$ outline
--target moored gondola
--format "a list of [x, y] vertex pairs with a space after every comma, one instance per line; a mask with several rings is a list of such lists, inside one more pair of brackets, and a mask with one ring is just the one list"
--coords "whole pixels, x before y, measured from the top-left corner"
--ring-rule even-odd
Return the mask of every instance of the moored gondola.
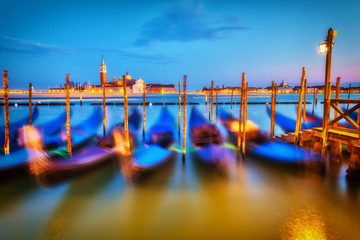
[[[19, 147], [17, 142], [18, 130], [22, 127], [29, 124], [30, 120], [30, 117], [28, 116], [24, 118], [15, 122], [9, 124], [9, 144], [10, 150], [12, 149], [16, 149]], [[5, 126], [3, 125], [1, 126], [0, 127], [0, 146], [2, 147], [4, 146], [5, 134]], [[37, 119], [39, 115], [39, 111], [37, 106], [36, 105], [32, 113], [32, 120], [33, 122]]]
[[[80, 149], [93, 141], [98, 127], [101, 122], [101, 113], [97, 110], [96, 109], [92, 115], [89, 118], [82, 122], [78, 125], [72, 127], [72, 144], [73, 150], [76, 151]], [[17, 174], [18, 173], [22, 174], [27, 172], [27, 164], [29, 159], [31, 159], [31, 156], [28, 151], [24, 148], [19, 148], [13, 151], [10, 151], [10, 154], [0, 156], [0, 178], [7, 178]], [[66, 130], [64, 129], [55, 135], [50, 136], [46, 135], [42, 136], [42, 141], [41, 145], [43, 149], [49, 155], [51, 159], [57, 158], [57, 155], [63, 156], [67, 156], [66, 139]], [[24, 145], [24, 141], [20, 138], [20, 145]], [[47, 150], [51, 149], [51, 151]]]
[[[50, 158], [48, 154], [43, 151], [37, 149], [36, 145], [28, 150], [32, 156], [29, 162], [29, 171], [34, 174], [42, 185], [50, 185], [58, 183], [62, 181], [97, 168], [101, 166], [109, 163], [123, 153], [125, 148], [123, 122], [112, 129], [111, 135], [107, 138], [98, 139], [99, 141], [76, 152], [70, 157], [64, 157]], [[140, 124], [139, 123], [140, 115], [136, 108], [135, 110], [130, 113], [129, 118], [129, 129], [138, 130]], [[131, 139], [130, 143], [131, 149], [134, 145], [133, 134], [131, 130]]]
[[[275, 115], [275, 123], [282, 129], [287, 133], [290, 132], [295, 132], [296, 124], [296, 120], [295, 120], [284, 115], [278, 112], [276, 112]], [[305, 123], [301, 123], [301, 129], [310, 129], [314, 127], [317, 127], [322, 126], [322, 121], [318, 121], [316, 120], [314, 121], [313, 121]], [[271, 110], [269, 106], [266, 106], [266, 111], [269, 117], [271, 116]]]
[[211, 125], [203, 115], [194, 107], [193, 107], [191, 112], [189, 124], [190, 138], [195, 150], [193, 153], [195, 159], [199, 162], [222, 174], [227, 174], [229, 165], [235, 160], [235, 156], [231, 150], [227, 148], [222, 146], [223, 139], [219, 130], [215, 125]]
[[[320, 160], [320, 156], [314, 152], [293, 145], [288, 143], [276, 141], [272, 141], [268, 138], [268, 134], [261, 132], [254, 122], [250, 121], [247, 121], [246, 130], [246, 152], [253, 156], [256, 159], [271, 164], [276, 164], [277, 166], [281, 166], [295, 168], [302, 168], [310, 166], [322, 169], [323, 164]], [[230, 139], [235, 145], [239, 129], [232, 127], [238, 125], [238, 120], [221, 110], [219, 116], [220, 121], [224, 124], [229, 134]]]
[[161, 112], [159, 117], [155, 124], [149, 130], [147, 135], [148, 137], [144, 144], [137, 146], [134, 152], [123, 164], [123, 171], [125, 175], [134, 179], [137, 179], [152, 172], [154, 170], [164, 166], [171, 162], [173, 156], [173, 152], [169, 148], [175, 140], [177, 126], [175, 120], [172, 115], [166, 107], [164, 107]]

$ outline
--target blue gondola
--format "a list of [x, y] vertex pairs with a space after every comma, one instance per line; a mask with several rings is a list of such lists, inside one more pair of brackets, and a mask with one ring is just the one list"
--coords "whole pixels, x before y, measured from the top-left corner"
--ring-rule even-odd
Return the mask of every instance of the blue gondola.
[[[255, 156], [255, 159], [262, 160], [268, 163], [275, 163], [279, 165], [290, 167], [300, 168], [309, 165], [322, 165], [318, 155], [312, 152], [285, 142], [270, 141], [266, 136], [269, 135], [259, 131], [258, 128], [254, 128], [252, 133], [248, 128], [247, 131], [246, 148], [246, 152], [251, 154], [251, 155]], [[230, 138], [233, 143], [236, 143], [237, 139], [238, 130], [236, 131], [232, 130], [230, 126], [233, 124], [238, 122], [238, 120], [234, 118], [224, 111], [220, 111], [219, 117], [221, 122], [223, 123], [228, 131]]]
[[[23, 119], [9, 124], [9, 140], [10, 140], [9, 144], [10, 150], [18, 148], [17, 139], [18, 130], [25, 125], [29, 125], [30, 117], [28, 116]], [[5, 134], [5, 128], [3, 124], [1, 127], [0, 125], [0, 146], [2, 147], [4, 146]], [[35, 107], [32, 114], [32, 120], [33, 122], [37, 119], [39, 115], [39, 111], [37, 106], [35, 106]]]
[[235, 160], [235, 156], [231, 150], [222, 146], [223, 140], [219, 130], [215, 125], [211, 125], [203, 115], [193, 106], [189, 122], [190, 138], [195, 149], [194, 154], [195, 159], [201, 163], [206, 165], [212, 169], [217, 171], [221, 173], [227, 173], [229, 164]]
[[[278, 112], [275, 115], [275, 123], [286, 132], [295, 132], [296, 124], [296, 120], [290, 118]], [[315, 121], [313, 122], [302, 123], [301, 125], [302, 129], [310, 129], [314, 127], [318, 127], [322, 126], [322, 121]], [[266, 106], [266, 111], [270, 118], [271, 115], [271, 110], [269, 106]]]
[[[101, 166], [109, 163], [119, 155], [119, 146], [115, 145], [116, 141], [113, 141], [113, 136], [109, 133], [110, 137], [100, 139], [98, 142], [76, 152], [69, 158], [61, 159], [53, 159], [49, 162], [49, 158], [45, 155], [43, 159], [39, 158], [38, 162], [34, 162], [32, 169], [37, 169], [36, 164], [43, 164], [43, 162], [47, 162], [46, 170], [38, 174], [37, 179], [44, 185], [51, 185], [75, 176], [84, 173]], [[135, 108], [129, 115], [128, 119], [129, 121], [129, 127], [130, 135], [133, 136], [138, 130], [140, 126], [140, 112]], [[123, 122], [111, 130], [119, 131], [123, 135]]]
[[172, 151], [169, 150], [170, 145], [175, 141], [176, 131], [177, 126], [175, 120], [171, 114], [165, 106], [161, 112], [159, 117], [155, 124], [151, 127], [148, 133], [148, 137], [146, 143], [141, 145], [137, 147], [132, 157], [130, 173], [131, 177], [138, 177], [144, 173], [148, 173], [153, 170], [163, 166], [168, 163], [169, 163], [172, 158]]
[[[89, 118], [78, 125], [72, 127], [72, 148], [76, 150], [81, 148], [90, 142], [95, 137], [97, 128], [101, 122], [102, 118], [101, 113], [98, 108]], [[27, 162], [31, 157], [28, 151], [24, 148], [19, 148], [8, 155], [4, 155], [0, 156], [0, 177], [7, 177], [12, 174], [18, 172], [22, 172], [27, 170]], [[62, 129], [58, 134], [51, 136], [45, 135], [43, 138], [43, 144], [45, 147], [50, 146], [54, 144], [57, 148], [53, 150], [50, 154], [50, 158], [54, 158], [60, 154], [67, 154], [66, 142], [66, 129]]]

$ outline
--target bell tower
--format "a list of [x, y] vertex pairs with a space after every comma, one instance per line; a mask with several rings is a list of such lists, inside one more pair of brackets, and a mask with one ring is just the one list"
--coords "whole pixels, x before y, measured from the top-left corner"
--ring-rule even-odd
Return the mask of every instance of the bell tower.
[[107, 82], [107, 75], [106, 66], [104, 62], [103, 55], [102, 58], [100, 69], [100, 77], [101, 85], [104, 84], [108, 83]]

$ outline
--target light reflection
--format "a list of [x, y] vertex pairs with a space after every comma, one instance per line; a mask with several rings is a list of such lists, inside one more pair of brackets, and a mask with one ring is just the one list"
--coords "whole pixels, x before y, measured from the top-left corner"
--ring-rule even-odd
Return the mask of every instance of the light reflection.
[[25, 126], [20, 129], [20, 133], [18, 139], [19, 143], [24, 145], [26, 147], [28, 154], [28, 165], [30, 173], [38, 176], [49, 169], [50, 164], [47, 153], [45, 152], [43, 143], [42, 138], [39, 132], [35, 127], [29, 126]]
[[328, 235], [326, 229], [326, 224], [323, 218], [319, 212], [314, 209], [296, 209], [291, 211], [292, 212], [281, 228], [281, 238], [291, 240], [322, 240], [329, 239], [327, 235]]

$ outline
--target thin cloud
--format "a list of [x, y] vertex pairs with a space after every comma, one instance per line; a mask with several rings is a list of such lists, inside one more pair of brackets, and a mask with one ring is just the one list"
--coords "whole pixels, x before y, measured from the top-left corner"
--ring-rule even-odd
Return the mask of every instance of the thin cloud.
[[9, 43], [14, 46], [3, 46], [5, 45], [0, 46], [0, 51], [12, 52], [25, 54], [36, 55], [53, 55], [59, 53], [70, 53], [73, 49], [58, 46], [56, 45], [51, 45], [45, 44], [38, 42], [17, 38], [6, 36], [1, 37], [9, 42], [7, 43]]
[[44, 56], [60, 54], [70, 54], [76, 52], [93, 51], [113, 53], [118, 54], [119, 57], [123, 59], [129, 59], [138, 60], [155, 63], [164, 64], [174, 61], [174, 59], [164, 55], [160, 54], [147, 54], [126, 50], [115, 48], [98, 47], [90, 48], [69, 48], [55, 45], [51, 45], [33, 41], [24, 39], [11, 37], [7, 36], [2, 36], [3, 39], [7, 40], [7, 45], [0, 45], [0, 52], [9, 52], [13, 53], [31, 55]]
[[203, 7], [200, 4], [189, 1], [173, 4], [165, 10], [163, 14], [149, 21], [142, 26], [139, 36], [134, 43], [135, 46], [146, 46], [161, 42], [168, 42], [172, 41], [183, 42], [187, 42], [199, 40], [215, 40], [224, 38], [235, 32], [247, 29], [247, 28], [241, 25], [239, 18], [224, 18], [204, 11]]

